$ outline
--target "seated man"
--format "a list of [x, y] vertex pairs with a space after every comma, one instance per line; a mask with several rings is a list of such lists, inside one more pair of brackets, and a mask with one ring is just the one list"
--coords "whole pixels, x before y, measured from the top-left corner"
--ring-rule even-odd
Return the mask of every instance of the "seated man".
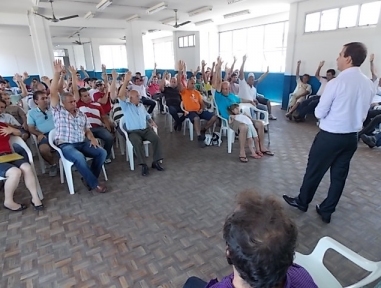
[[[13, 211], [22, 211], [28, 207], [24, 204], [18, 204], [13, 200], [14, 193], [20, 181], [20, 178], [23, 173], [25, 184], [32, 197], [31, 202], [35, 209], [39, 211], [45, 209], [38, 195], [36, 179], [28, 158], [23, 158], [15, 161], [0, 163], [0, 177], [6, 178], [4, 186], [4, 208]], [[10, 146], [9, 140], [11, 135], [17, 136], [21, 136], [20, 131], [4, 123], [0, 123], [0, 155], [12, 154], [13, 152]]]
[[153, 158], [152, 167], [160, 171], [164, 170], [160, 163], [163, 158], [162, 153], [160, 139], [153, 129], [158, 127], [152, 119], [150, 115], [146, 110], [144, 106], [140, 101], [139, 93], [133, 89], [129, 93], [129, 102], [125, 93], [127, 85], [131, 79], [131, 72], [127, 72], [122, 87], [119, 92], [119, 104], [123, 111], [125, 122], [125, 130], [127, 131], [129, 139], [133, 146], [137, 157], [137, 163], [142, 166], [142, 176], [146, 176], [149, 174], [149, 170], [145, 160], [143, 141], [150, 141], [153, 149]]
[[[213, 88], [216, 89], [215, 96], [214, 94], [216, 104], [219, 112], [222, 118], [228, 120], [229, 118], [228, 108], [233, 104], [246, 103], [250, 103], [254, 105], [254, 101], [243, 99], [238, 98], [237, 96], [230, 92], [229, 82], [222, 82], [222, 78], [221, 71], [222, 63], [220, 58], [218, 57], [215, 69], [217, 69], [213, 78]], [[240, 161], [245, 163], [249, 161], [246, 156], [245, 147], [247, 136], [247, 126], [244, 124], [238, 124], [238, 122], [234, 121], [230, 128], [239, 134], [239, 138], [240, 150], [239, 157]], [[265, 147], [264, 142], [264, 126], [262, 121], [258, 120], [254, 120], [253, 123], [255, 127], [258, 132], [258, 135], [261, 153], [272, 156], [275, 155]]]
[[[96, 102], [93, 102], [86, 88], [81, 88], [78, 90], [75, 77], [73, 77], [73, 93], [76, 101], [76, 105], [79, 110], [86, 115], [87, 119], [92, 127], [90, 129], [93, 134], [95, 138], [102, 140], [104, 144], [104, 148], [107, 153], [105, 164], [111, 163], [111, 152], [113, 145], [114, 141], [114, 137], [111, 133], [113, 128], [108, 116], [104, 111], [101, 104]], [[69, 69], [71, 73], [75, 73], [76, 71], [74, 67], [70, 67]]]
[[[110, 113], [112, 106], [111, 108], [111, 103], [110, 94], [108, 88], [107, 75], [103, 73], [104, 81], [100, 80], [96, 82], [96, 88], [99, 90], [93, 94], [94, 102], [101, 104], [101, 106], [105, 114], [106, 114]], [[76, 80], [74, 76], [73, 79], [73, 84], [75, 80]]]
[[321, 84], [319, 89], [317, 93], [316, 94], [311, 96], [300, 104], [292, 115], [295, 121], [300, 122], [300, 121], [304, 121], [307, 114], [313, 114], [315, 109], [317, 106], [328, 82], [335, 78], [335, 73], [336, 73], [334, 69], [328, 69], [326, 73], [326, 77], [321, 77], [320, 75], [320, 71], [321, 69], [324, 65], [325, 61], [321, 61], [315, 74], [315, 77], [319, 80]]
[[154, 74], [153, 73], [152, 80], [149, 81], [147, 89], [148, 93], [150, 94], [152, 99], [157, 101], [159, 104], [161, 114], [165, 114], [164, 108], [162, 104], [162, 94], [160, 89], [160, 85], [158, 81], [159, 81], [158, 77]]
[[279, 288], [314, 288], [318, 287], [308, 272], [302, 267], [294, 263], [295, 250], [297, 243], [297, 228], [295, 224], [283, 209], [282, 205], [273, 196], [262, 196], [258, 193], [247, 191], [239, 194], [236, 209], [226, 218], [223, 229], [223, 237], [226, 244], [226, 257], [228, 264], [233, 266], [233, 273], [223, 278], [220, 282], [215, 278], [208, 283], [196, 277], [189, 278], [183, 288], [254, 288], [258, 287]]
[[166, 76], [168, 75], [168, 71], [164, 73], [164, 78], [162, 79], [160, 83], [160, 87], [170, 114], [173, 118], [175, 122], [174, 129], [176, 131], [181, 131], [183, 121], [185, 120], [185, 115], [180, 116], [179, 118], [178, 113], [183, 113], [183, 112], [180, 105], [181, 103], [181, 96], [179, 91], [178, 88], [177, 78], [173, 77], [170, 80], [170, 86], [166, 87]]
[[[105, 193], [106, 189], [105, 185], [99, 182], [98, 179], [107, 155], [105, 150], [99, 146], [98, 142], [90, 130], [91, 126], [85, 114], [80, 111], [76, 107], [76, 102], [73, 94], [67, 92], [63, 92], [60, 98], [58, 90], [63, 91], [63, 87], [59, 87], [60, 72], [64, 69], [60, 60], [54, 61], [54, 75], [51, 87], [51, 106], [53, 110], [54, 123], [56, 128], [55, 143], [61, 149], [64, 156], [67, 160], [72, 162], [82, 176], [83, 181], [89, 190], [93, 190], [100, 193]], [[89, 169], [86, 159], [86, 157], [92, 158], [91, 168]], [[60, 103], [61, 99], [62, 105]]]
[[286, 115], [291, 121], [292, 117], [292, 114], [298, 107], [306, 98], [306, 96], [310, 95], [312, 93], [312, 89], [310, 84], [308, 84], [310, 77], [308, 74], [304, 74], [301, 79], [299, 75], [301, 62], [300, 59], [297, 63], [296, 76], [296, 83], [297, 85], [289, 100], [288, 111]]
[[37, 107], [30, 110], [27, 117], [28, 128], [31, 133], [37, 137], [37, 143], [39, 151], [43, 159], [50, 165], [49, 172], [49, 176], [54, 177], [57, 173], [57, 166], [54, 161], [54, 155], [48, 141], [49, 136], [49, 132], [54, 129], [54, 122], [52, 110], [49, 106], [48, 97], [43, 91], [37, 91], [33, 93], [33, 98], [37, 106]]
[[[144, 83], [142, 78], [140, 77], [135, 76], [135, 77], [133, 80], [133, 85], [132, 83], [129, 87], [130, 90], [134, 90], [138, 92], [140, 99], [141, 103], [145, 106], [148, 106], [148, 113], [151, 114], [156, 106], [156, 102], [147, 96], [146, 87], [145, 89]], [[137, 73], [136, 73], [137, 75], [139, 74]]]
[[362, 140], [365, 144], [369, 146], [369, 148], [380, 147], [381, 145], [381, 134], [380, 132], [375, 135], [369, 135], [363, 134], [360, 136]]
[[[181, 75], [183, 75], [183, 70], [182, 70], [185, 65], [183, 61], [180, 61], [179, 66], [178, 78], [177, 81], [182, 100], [184, 111], [186, 115], [194, 125], [195, 130], [198, 137], [198, 142], [200, 147], [202, 148], [206, 147], [205, 140], [205, 134], [206, 130], [212, 127], [217, 120], [217, 117], [211, 112], [205, 110], [205, 106], [201, 95], [195, 88], [196, 81], [192, 76], [187, 82], [187, 87], [184, 87], [181, 80]], [[208, 120], [204, 128], [201, 128], [201, 119]]]

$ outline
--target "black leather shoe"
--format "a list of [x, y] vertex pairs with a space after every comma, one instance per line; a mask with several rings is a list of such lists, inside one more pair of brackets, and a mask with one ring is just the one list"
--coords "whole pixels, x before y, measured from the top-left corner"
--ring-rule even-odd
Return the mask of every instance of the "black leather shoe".
[[285, 195], [283, 195], [283, 198], [286, 202], [288, 204], [291, 206], [295, 207], [304, 212], [307, 212], [308, 208], [308, 207], [303, 206], [298, 203], [297, 198], [298, 197], [292, 197]]
[[36, 206], [31, 199], [31, 203], [34, 208], [34, 210], [39, 211], [45, 210], [44, 209], [44, 208], [43, 204]]
[[164, 171], [164, 169], [161, 165], [159, 161], [155, 161], [153, 162], [152, 163], [152, 168], [157, 169], [159, 171]]
[[145, 165], [141, 165], [142, 167], [142, 176], [148, 176], [149, 172], [149, 170], [148, 166], [144, 164]]
[[322, 215], [321, 211], [320, 210], [320, 206], [318, 205], [316, 205], [316, 211], [321, 217], [322, 221], [328, 224], [328, 222], [329, 224], [331, 220], [331, 216], [326, 216]]

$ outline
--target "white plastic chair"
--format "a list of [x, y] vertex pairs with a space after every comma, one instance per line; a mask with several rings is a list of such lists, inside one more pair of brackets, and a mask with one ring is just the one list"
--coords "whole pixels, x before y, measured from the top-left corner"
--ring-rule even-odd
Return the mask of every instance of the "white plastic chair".
[[46, 172], [46, 168], [45, 161], [41, 155], [39, 149], [38, 144], [38, 140], [36, 136], [32, 134], [31, 134], [33, 141], [34, 145], [35, 143], [36, 152], [38, 156], [40, 166], [42, 174], [45, 174]]
[[[24, 149], [28, 156], [28, 159], [30, 164], [32, 168], [33, 173], [35, 176], [36, 183], [37, 187], [37, 192], [40, 199], [41, 200], [44, 198], [42, 192], [41, 187], [39, 181], [37, 177], [36, 171], [34, 165], [32, 153], [31, 151], [24, 141], [18, 136], [11, 136], [10, 139], [10, 145], [13, 151], [13, 144], [17, 144], [22, 148]], [[3, 181], [7, 179], [3, 177], [0, 177], [0, 181]]]
[[[121, 131], [123, 132], [125, 136], [126, 148], [126, 159], [127, 163], [129, 160], [130, 164], [130, 170], [133, 171], [134, 169], [134, 151], [133, 146], [130, 140], [129, 139], [128, 134], [124, 127], [125, 123], [124, 115], [120, 120], [119, 124], [120, 126]], [[148, 157], [149, 155], [149, 147], [150, 141], [143, 141], [143, 143], [145, 151], [145, 156]], [[157, 134], [157, 128], [154, 128], [155, 133]]]
[[[242, 112], [244, 112], [249, 115], [251, 115], [251, 110], [254, 110], [256, 114], [257, 120], [263, 121], [262, 122], [267, 129], [268, 141], [268, 145], [270, 145], [270, 128], [269, 115], [267, 111], [261, 110], [249, 103], [240, 103], [239, 106]], [[261, 114], [263, 115], [263, 119], [261, 119]]]
[[213, 98], [213, 103], [217, 117], [219, 117], [221, 119], [221, 123], [220, 132], [221, 137], [225, 135], [227, 136], [228, 148], [228, 153], [231, 153], [232, 151], [232, 144], [234, 143], [235, 139], [235, 132], [229, 127], [228, 120], [222, 117], [220, 113], [217, 105], [216, 105], [214, 97]]
[[[61, 184], [65, 183], [64, 182], [64, 175], [63, 175], [65, 172], [67, 183], [68, 183], [68, 187], [70, 194], [75, 194], [74, 187], [72, 173], [72, 167], [74, 163], [70, 161], [67, 160], [64, 156], [61, 149], [57, 146], [55, 145], [54, 140], [56, 132], [54, 128], [49, 134], [49, 142], [50, 146], [58, 152], [60, 156], [59, 163], [60, 174]], [[108, 180], [107, 173], [106, 173], [104, 165], [102, 165], [103, 174], [106, 181]], [[87, 161], [92, 159], [90, 158], [86, 158]]]
[[[183, 121], [183, 136], [184, 134], [185, 136], [187, 127], [189, 128], [190, 141], [193, 141], [194, 137], [194, 132], [193, 123], [189, 120], [191, 119], [187, 118]], [[183, 102], [181, 102], [180, 106], [181, 108], [184, 112], [185, 113], [184, 107], [183, 106]], [[202, 126], [202, 123], [206, 121], [204, 119], [200, 119], [200, 126]], [[215, 126], [215, 125], [214, 125], [213, 130], [214, 132]]]
[[340, 254], [358, 266], [371, 273], [366, 277], [357, 283], [344, 287], [347, 288], [360, 288], [377, 280], [381, 277], [381, 262], [375, 262], [368, 260], [354, 252], [337, 241], [329, 237], [322, 237], [319, 241], [312, 253], [308, 255], [304, 255], [296, 252], [295, 262], [305, 268], [313, 278], [318, 287], [341, 288], [343, 287], [338, 281], [324, 265], [323, 260], [325, 254], [327, 250], [332, 249]]

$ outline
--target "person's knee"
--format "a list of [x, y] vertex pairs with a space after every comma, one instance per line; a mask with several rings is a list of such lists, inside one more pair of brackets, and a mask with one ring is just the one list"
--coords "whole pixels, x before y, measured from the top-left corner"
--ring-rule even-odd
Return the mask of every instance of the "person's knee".
[[247, 133], [247, 131], [248, 129], [246, 124], [240, 124], [239, 127], [240, 134], [241, 132], [246, 133]]
[[106, 159], [107, 155], [107, 153], [105, 149], [99, 147], [98, 149], [97, 147], [98, 153], [97, 157], [101, 158], [102, 159]]
[[20, 166], [20, 170], [25, 174], [29, 174], [32, 173], [32, 168], [30, 164], [31, 163], [24, 163]]
[[13, 168], [8, 169], [5, 175], [7, 179], [19, 180], [21, 178], [22, 172], [19, 168], [15, 167], [11, 167]]
[[45, 155], [50, 156], [51, 154], [51, 150], [49, 145], [45, 144], [42, 144], [39, 146], [39, 150], [41, 155]]

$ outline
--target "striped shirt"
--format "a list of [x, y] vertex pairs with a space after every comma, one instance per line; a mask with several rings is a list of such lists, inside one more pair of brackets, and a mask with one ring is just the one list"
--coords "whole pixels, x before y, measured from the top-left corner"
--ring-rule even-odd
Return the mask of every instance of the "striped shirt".
[[[302, 267], [294, 263], [288, 270], [286, 275], [286, 279], [285, 283], [283, 287], [286, 288], [318, 288], [314, 281], [308, 272]], [[233, 279], [233, 274], [223, 278], [219, 283], [217, 279], [211, 280], [205, 288], [234, 288], [233, 283], [232, 285]]]
[[118, 126], [120, 120], [123, 116], [124, 115], [118, 99], [116, 99], [113, 105], [111, 117], [114, 123]]
[[76, 116], [73, 115], [62, 106], [59, 104], [52, 108], [53, 112], [54, 122], [56, 129], [55, 141], [57, 145], [65, 143], [77, 143], [84, 142], [85, 138], [85, 131], [91, 128], [91, 126], [85, 114], [78, 109], [76, 109]]
[[78, 109], [83, 113], [85, 114], [92, 128], [97, 127], [102, 127], [103, 125], [102, 118], [105, 114], [103, 109], [100, 103], [95, 102], [85, 103], [83, 101], [79, 100], [76, 104]]

